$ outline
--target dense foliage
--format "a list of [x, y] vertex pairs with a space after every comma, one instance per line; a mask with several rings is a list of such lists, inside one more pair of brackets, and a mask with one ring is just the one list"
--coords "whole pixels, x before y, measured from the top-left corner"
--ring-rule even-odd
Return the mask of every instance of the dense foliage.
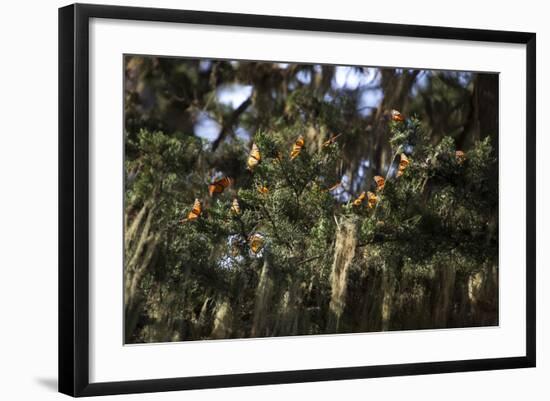
[[[334, 67], [298, 65], [279, 67], [271, 63], [205, 63], [167, 59], [131, 57], [127, 59], [126, 105], [125, 286], [126, 342], [144, 342], [473, 326], [498, 324], [498, 192], [496, 132], [481, 134], [480, 127], [491, 127], [492, 119], [472, 125], [473, 93], [485, 84], [483, 75], [452, 75], [432, 74], [424, 90], [410, 91], [419, 71], [379, 70], [383, 97], [380, 107], [369, 113], [360, 113], [360, 89], [334, 88]], [[249, 97], [236, 107], [221, 103], [217, 97], [219, 88], [233, 82], [247, 83], [253, 88]], [[197, 120], [207, 112], [220, 124], [217, 137], [206, 139], [197, 134]], [[455, 105], [445, 124], [425, 111], [428, 103], [439, 105], [442, 115], [448, 102]], [[408, 114], [392, 115], [382, 104], [391, 101]], [[300, 71], [311, 71], [310, 82], [300, 82]]]

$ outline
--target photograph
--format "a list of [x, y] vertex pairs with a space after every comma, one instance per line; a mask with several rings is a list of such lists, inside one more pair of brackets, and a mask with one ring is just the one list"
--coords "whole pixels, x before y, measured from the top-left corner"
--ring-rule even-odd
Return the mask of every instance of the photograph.
[[499, 326], [499, 73], [383, 66], [311, 64], [289, 61], [242, 60], [123, 54], [123, 89], [124, 193], [119, 195], [124, 208], [123, 254], [124, 344], [136, 344], [403, 331]]

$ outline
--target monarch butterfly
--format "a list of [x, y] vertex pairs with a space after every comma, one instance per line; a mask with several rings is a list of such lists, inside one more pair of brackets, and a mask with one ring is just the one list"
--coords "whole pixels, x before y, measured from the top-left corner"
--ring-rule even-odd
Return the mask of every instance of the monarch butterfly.
[[193, 206], [191, 210], [188, 214], [187, 218], [180, 220], [180, 223], [183, 223], [187, 221], [193, 221], [197, 219], [198, 219], [201, 214], [202, 210], [202, 205], [199, 199], [195, 199]]
[[391, 112], [391, 119], [394, 121], [402, 122], [404, 121], [404, 117], [403, 116], [398, 110], [392, 109]]
[[353, 205], [356, 206], [360, 206], [365, 198], [367, 193], [363, 192], [358, 196], [358, 198], [353, 201]]
[[224, 189], [228, 187], [233, 184], [234, 180], [228, 177], [224, 177], [220, 179], [210, 184], [209, 183], [208, 189], [209, 195], [212, 196], [215, 194], [222, 193]]
[[382, 176], [378, 176], [378, 175], [373, 178], [376, 183], [377, 186], [376, 191], [382, 191], [385, 185], [385, 180]]
[[262, 194], [266, 194], [270, 191], [269, 190], [266, 186], [258, 186], [258, 192], [260, 192]]
[[294, 146], [293, 144], [292, 150], [290, 155], [290, 159], [293, 160], [299, 155], [303, 147], [305, 142], [303, 136], [298, 136], [300, 137], [296, 140]]
[[397, 175], [396, 173], [397, 177], [400, 177], [409, 164], [410, 163], [409, 160], [406, 155], [402, 153], [400, 156], [400, 160]]
[[258, 233], [253, 233], [248, 239], [250, 248], [253, 253], [256, 254], [262, 249], [264, 245], [265, 239], [263, 235]]
[[455, 153], [455, 157], [458, 164], [460, 164], [464, 162], [466, 158], [465, 152], [461, 151], [462, 150], [457, 150]]
[[241, 211], [239, 203], [237, 198], [234, 198], [232, 202], [231, 211], [236, 215], [240, 215], [241, 213]]
[[368, 208], [374, 208], [378, 202], [379, 198], [373, 193], [369, 191], [367, 193], [368, 204]]
[[327, 140], [323, 143], [323, 147], [326, 147], [334, 143], [338, 137], [342, 135], [341, 132], [340, 134], [333, 136]]
[[254, 142], [251, 149], [249, 153], [249, 156], [247, 160], [247, 169], [251, 171], [258, 165], [261, 160], [261, 155], [258, 147]]

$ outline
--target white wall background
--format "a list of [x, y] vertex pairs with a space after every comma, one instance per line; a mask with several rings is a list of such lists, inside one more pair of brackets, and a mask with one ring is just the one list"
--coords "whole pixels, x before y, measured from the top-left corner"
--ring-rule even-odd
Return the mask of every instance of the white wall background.
[[[5, 3], [0, 13], [0, 243], [0, 398], [7, 400], [52, 400], [66, 397], [56, 393], [57, 377], [57, 8], [68, 3], [56, 0], [26, 1]], [[550, 216], [542, 206], [550, 201], [550, 184], [544, 177], [550, 173], [543, 160], [550, 141], [544, 133], [548, 128], [544, 111], [550, 109], [550, 81], [547, 75], [550, 44], [550, 22], [542, 1], [526, 0], [518, 2], [463, 0], [453, 2], [398, 0], [372, 3], [350, 0], [334, 2], [279, 0], [267, 3], [238, 0], [191, 0], [127, 1], [105, 0], [111, 4], [164, 7], [281, 15], [494, 29], [533, 31], [537, 33], [537, 56], [538, 206], [538, 367], [533, 369], [390, 378], [186, 392], [110, 397], [104, 399], [197, 400], [261, 400], [302, 399], [332, 400], [344, 397], [356, 399], [457, 400], [512, 400], [519, 399], [542, 400], [550, 399], [550, 357], [546, 327], [550, 298], [543, 290], [550, 284], [550, 276], [544, 269], [550, 250], [546, 244], [550, 236]]]

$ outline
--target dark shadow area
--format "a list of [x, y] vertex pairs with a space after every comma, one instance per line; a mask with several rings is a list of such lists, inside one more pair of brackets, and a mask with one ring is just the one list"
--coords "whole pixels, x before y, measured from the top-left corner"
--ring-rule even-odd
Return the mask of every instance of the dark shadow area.
[[58, 390], [58, 382], [57, 378], [35, 378], [35, 380], [38, 384], [47, 389], [51, 391], [57, 392]]

